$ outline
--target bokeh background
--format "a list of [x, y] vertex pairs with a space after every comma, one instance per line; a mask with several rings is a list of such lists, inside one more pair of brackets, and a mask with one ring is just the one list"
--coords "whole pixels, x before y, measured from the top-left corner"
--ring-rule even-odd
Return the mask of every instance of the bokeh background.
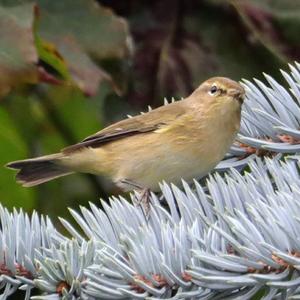
[[148, 105], [155, 107], [162, 105], [164, 98], [180, 98], [187, 95], [204, 80], [215, 75], [227, 76], [237, 80], [244, 78], [262, 78], [262, 71], [269, 73], [280, 81], [279, 68], [286, 68], [287, 63], [300, 59], [300, 1], [290, 0], [246, 0], [236, 1], [214, 0], [162, 0], [158, 1], [134, 0], [60, 0], [38, 0], [34, 2], [23, 0], [0, 0], [0, 198], [3, 205], [10, 207], [22, 207], [27, 211], [34, 209], [52, 216], [67, 216], [67, 207], [77, 207], [91, 201], [96, 202], [101, 197], [119, 193], [114, 186], [102, 178], [89, 175], [76, 174], [32, 188], [23, 188], [14, 181], [14, 172], [3, 167], [7, 162], [51, 153], [78, 141], [113, 122], [148, 109]]

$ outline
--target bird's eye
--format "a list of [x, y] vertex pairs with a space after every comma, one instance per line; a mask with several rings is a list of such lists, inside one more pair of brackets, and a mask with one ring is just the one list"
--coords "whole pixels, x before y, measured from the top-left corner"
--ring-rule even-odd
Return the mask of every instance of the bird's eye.
[[218, 89], [216, 85], [212, 85], [212, 87], [210, 89], [209, 93], [210, 95], [214, 95], [218, 90]]

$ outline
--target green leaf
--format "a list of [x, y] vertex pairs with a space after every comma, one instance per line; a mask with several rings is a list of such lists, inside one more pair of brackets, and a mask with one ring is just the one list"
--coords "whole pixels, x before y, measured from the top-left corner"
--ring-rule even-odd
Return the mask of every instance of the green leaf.
[[[16, 65], [15, 72], [19, 72], [18, 76], [10, 75], [9, 70], [4, 70], [0, 74], [6, 74], [0, 76], [0, 95], [8, 93], [15, 81], [37, 83], [38, 80], [56, 84], [77, 85], [87, 96], [96, 95], [101, 82], [108, 81], [118, 94], [121, 88], [105, 70], [100, 65], [102, 60], [111, 59], [118, 60], [126, 58], [130, 53], [131, 48], [130, 37], [127, 22], [114, 14], [111, 10], [103, 7], [91, 0], [58, 1], [42, 0], [37, 1], [35, 6], [27, 0], [16, 1], [2, 1], [0, 3], [6, 7], [1, 8], [0, 15], [0, 37], [4, 36], [3, 43], [0, 41], [0, 52], [6, 45], [2, 61], [7, 62], [6, 56], [12, 56], [11, 61], [16, 63], [25, 61], [29, 66], [32, 73], [24, 72], [22, 65]], [[19, 26], [14, 31], [14, 21]], [[9, 21], [10, 22], [8, 26], [3, 26]], [[10, 48], [15, 50], [9, 53]], [[0, 59], [0, 72], [1, 70], [1, 57]], [[39, 67], [35, 66], [39, 61]], [[20, 54], [20, 58], [15, 54]], [[1, 85], [1, 80], [5, 83]], [[35, 18], [38, 14], [39, 18]]]
[[38, 81], [37, 69], [36, 64], [38, 61], [38, 57], [34, 42], [33, 30], [34, 16], [34, 4], [25, 4], [17, 7], [7, 8], [0, 7], [0, 87], [0, 96], [4, 96], [14, 87], [23, 83], [34, 83]]
[[[87, 136], [97, 131], [101, 128], [101, 111], [99, 108], [105, 98], [96, 96], [88, 101], [86, 99], [81, 91], [67, 86], [51, 86], [46, 97], [41, 101], [47, 101], [47, 105], [49, 105], [49, 109], [56, 110], [57, 116], [63, 123], [66, 128], [66, 130], [70, 132], [70, 138], [66, 138], [68, 143], [74, 143], [78, 142]], [[54, 124], [57, 124], [56, 120], [53, 120]], [[63, 133], [63, 130], [59, 131]]]
[[0, 200], [3, 205], [10, 207], [22, 207], [27, 210], [33, 209], [35, 205], [35, 191], [32, 189], [26, 189], [17, 184], [15, 180], [14, 172], [5, 168], [4, 165], [9, 162], [15, 160], [24, 158], [28, 155], [28, 151], [26, 145], [21, 137], [18, 133], [14, 125], [14, 123], [7, 112], [0, 106], [0, 138], [1, 142], [0, 153]]
[[54, 45], [51, 44], [44, 41], [36, 34], [35, 37], [35, 42], [40, 60], [42, 61], [53, 68], [64, 80], [70, 80], [70, 75], [66, 64], [63, 58], [57, 51]]
[[127, 23], [124, 19], [113, 14], [112, 10], [104, 7], [91, 0], [66, 0], [62, 1], [42, 0], [38, 0], [37, 3], [41, 10], [41, 15], [40, 28], [41, 36], [50, 41], [58, 36], [72, 36], [76, 38], [84, 50], [97, 59], [103, 59], [109, 57], [115, 57], [122, 58], [128, 54], [128, 27]]
[[[111, 10], [98, 5], [95, 1], [89, 0], [70, 0], [62, 1], [40, 0], [37, 3], [41, 11], [39, 23], [39, 36], [45, 41], [52, 43], [65, 61], [72, 78], [83, 92], [88, 95], [95, 95], [101, 82], [106, 81], [111, 82], [113, 87], [117, 86], [110, 75], [102, 69], [98, 63], [102, 60], [107, 59], [122, 59], [128, 56], [130, 50], [128, 25], [125, 20], [113, 14]], [[118, 87], [114, 90], [118, 91]]]

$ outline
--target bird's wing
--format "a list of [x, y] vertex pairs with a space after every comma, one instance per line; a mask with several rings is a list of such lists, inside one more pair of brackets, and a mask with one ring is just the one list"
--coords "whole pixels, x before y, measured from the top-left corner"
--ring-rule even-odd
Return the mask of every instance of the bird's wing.
[[63, 149], [62, 152], [68, 154], [86, 147], [90, 147], [95, 148], [99, 147], [105, 143], [135, 135], [154, 131], [165, 126], [166, 126], [179, 117], [185, 114], [186, 110], [185, 106], [181, 104], [181, 101], [163, 106], [141, 115], [126, 119], [111, 125], [98, 132], [97, 133], [86, 138], [82, 141], [78, 143]]

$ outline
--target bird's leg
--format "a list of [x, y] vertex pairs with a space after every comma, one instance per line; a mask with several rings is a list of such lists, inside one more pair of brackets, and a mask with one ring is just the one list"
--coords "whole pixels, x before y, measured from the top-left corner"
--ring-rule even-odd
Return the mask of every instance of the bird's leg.
[[135, 182], [132, 181], [127, 179], [123, 179], [119, 181], [122, 185], [126, 185], [132, 187], [137, 190], [137, 195], [135, 195], [136, 202], [135, 200], [134, 203], [136, 205], [140, 205], [142, 208], [144, 212], [147, 219], [149, 218], [150, 208], [150, 189], [148, 188], [143, 187]]
[[148, 219], [150, 215], [150, 190], [149, 188], [145, 188], [141, 190], [140, 189], [140, 194], [138, 195], [137, 200], [138, 205], [140, 205], [144, 211], [146, 218]]

